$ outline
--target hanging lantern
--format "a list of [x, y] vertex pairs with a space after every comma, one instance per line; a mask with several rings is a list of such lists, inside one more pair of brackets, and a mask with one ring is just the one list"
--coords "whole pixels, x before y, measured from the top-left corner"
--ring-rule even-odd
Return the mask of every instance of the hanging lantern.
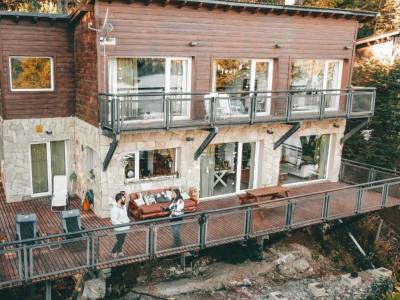
[[361, 131], [361, 135], [362, 135], [364, 140], [369, 141], [372, 135], [373, 129], [365, 129], [367, 130], [363, 130]]

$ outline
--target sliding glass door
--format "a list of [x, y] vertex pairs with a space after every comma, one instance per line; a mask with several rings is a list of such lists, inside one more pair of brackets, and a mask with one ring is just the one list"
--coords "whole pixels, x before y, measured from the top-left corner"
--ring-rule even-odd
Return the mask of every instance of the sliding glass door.
[[[319, 90], [340, 89], [343, 64], [343, 61], [339, 60], [322, 60], [300, 59], [291, 63], [291, 80], [290, 89], [300, 91], [293, 96], [293, 110], [302, 112], [307, 111], [318, 111], [320, 106], [321, 97], [317, 94]], [[325, 109], [330, 110], [334, 110], [338, 109], [339, 96], [336, 94], [328, 93], [326, 97]]]
[[[164, 98], [169, 97], [171, 101], [171, 114], [175, 117], [188, 118], [190, 109], [188, 101], [184, 101], [184, 96], [178, 94], [190, 92], [191, 61], [190, 58], [173, 58], [139, 57], [137, 58], [114, 58], [109, 60], [109, 89], [111, 93], [123, 95], [123, 116], [125, 120], [137, 121], [151, 119], [163, 119], [165, 109]], [[176, 94], [164, 96], [164, 93], [169, 94]]]
[[205, 154], [201, 159], [201, 197], [207, 197], [227, 194], [236, 193], [242, 190], [253, 188], [255, 184], [256, 150], [256, 142], [249, 143], [231, 143], [213, 144], [208, 147]]
[[56, 141], [52, 142], [31, 144], [30, 149], [31, 165], [32, 187], [32, 191], [34, 196], [48, 195], [52, 193], [53, 177], [59, 175], [66, 175], [66, 158], [65, 141]]

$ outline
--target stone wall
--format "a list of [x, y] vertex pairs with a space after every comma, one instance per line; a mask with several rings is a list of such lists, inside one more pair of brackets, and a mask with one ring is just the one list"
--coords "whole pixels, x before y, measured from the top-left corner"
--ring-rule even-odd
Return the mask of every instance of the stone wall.
[[[75, 172], [78, 180], [73, 184], [69, 180], [69, 191], [83, 199], [88, 189], [93, 189], [95, 197], [94, 212], [101, 217], [108, 217], [108, 213], [115, 194], [122, 190], [129, 192], [137, 192], [162, 187], [179, 186], [186, 189], [192, 186], [200, 187], [200, 159], [194, 161], [194, 154], [209, 132], [198, 130], [183, 130], [133, 133], [121, 135], [121, 140], [106, 172], [102, 172], [102, 165], [110, 146], [111, 139], [103, 134], [100, 129], [78, 118], [64, 118], [25, 120], [3, 120], [3, 133], [5, 172], [5, 189], [8, 202], [18, 201], [29, 198], [32, 194], [30, 161], [29, 152], [30, 143], [60, 140], [66, 140], [68, 157], [67, 176]], [[281, 147], [273, 151], [273, 144], [289, 129], [291, 125], [281, 124], [223, 127], [211, 143], [247, 142], [257, 142], [259, 151], [259, 160], [256, 186], [272, 186], [277, 184], [279, 175], [279, 166], [281, 155]], [[121, 159], [128, 153], [141, 150], [152, 150], [164, 148], [178, 148], [179, 158], [178, 169], [180, 176], [145, 179], [132, 182], [126, 181]], [[323, 120], [325, 121], [304, 122], [296, 135], [332, 134], [330, 157], [327, 178], [334, 181], [338, 179], [342, 148], [340, 143], [345, 127], [345, 120]], [[93, 156], [90, 165], [93, 170], [91, 174], [88, 164], [88, 149], [91, 149]], [[39, 124], [43, 125], [44, 133], [37, 133], [34, 127]], [[45, 132], [51, 131], [52, 135]]]
[[[3, 137], [4, 169], [4, 185], [6, 196], [8, 202], [20, 201], [31, 197], [32, 193], [30, 155], [30, 144], [35, 143], [53, 141], [66, 140], [67, 154], [67, 177], [73, 168], [74, 157], [73, 153], [74, 121], [74, 117], [62, 117], [58, 118], [32, 119], [25, 119], [3, 120]], [[43, 132], [36, 132], [36, 125], [43, 125]], [[68, 190], [72, 192], [70, 185]]]

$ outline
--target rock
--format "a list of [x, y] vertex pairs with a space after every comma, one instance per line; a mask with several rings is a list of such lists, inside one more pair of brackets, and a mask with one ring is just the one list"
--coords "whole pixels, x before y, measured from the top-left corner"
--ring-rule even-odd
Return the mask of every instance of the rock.
[[84, 291], [83, 289], [82, 299], [100, 299], [105, 297], [106, 293], [106, 281], [103, 279], [90, 279], [92, 280], [87, 280], [84, 285]]
[[306, 259], [302, 258], [299, 259], [293, 262], [293, 265], [294, 269], [301, 273], [303, 273], [310, 269], [310, 266]]

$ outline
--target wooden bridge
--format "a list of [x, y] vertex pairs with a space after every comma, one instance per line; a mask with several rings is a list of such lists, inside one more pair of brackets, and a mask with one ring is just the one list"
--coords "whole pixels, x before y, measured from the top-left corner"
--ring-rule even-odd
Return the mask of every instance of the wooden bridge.
[[[51, 212], [49, 199], [39, 199], [9, 204], [5, 202], [4, 191], [0, 195], [0, 228], [5, 240], [0, 246], [0, 288], [51, 280], [91, 270], [118, 266], [189, 251], [198, 250], [210, 247], [330, 221], [373, 211], [388, 207], [400, 206], [400, 174], [394, 171], [343, 160], [339, 182], [324, 182], [307, 184], [290, 188], [290, 197], [245, 205], [241, 205], [238, 196], [231, 196], [221, 199], [200, 202], [200, 212], [186, 215], [183, 220], [172, 222], [170, 218], [156, 219], [131, 223], [124, 246], [125, 257], [115, 259], [110, 256], [111, 250], [116, 240], [114, 228], [108, 219], [101, 219], [91, 212], [82, 212], [82, 222], [85, 229], [81, 237], [71, 238], [63, 233], [59, 213]], [[40, 237], [33, 240], [25, 240], [24, 243], [15, 242], [15, 215], [27, 213], [37, 213]], [[179, 247], [174, 245], [172, 225], [179, 224], [182, 243]], [[80, 199], [71, 199], [70, 208], [80, 208]], [[28, 241], [35, 242], [29, 245]]]

